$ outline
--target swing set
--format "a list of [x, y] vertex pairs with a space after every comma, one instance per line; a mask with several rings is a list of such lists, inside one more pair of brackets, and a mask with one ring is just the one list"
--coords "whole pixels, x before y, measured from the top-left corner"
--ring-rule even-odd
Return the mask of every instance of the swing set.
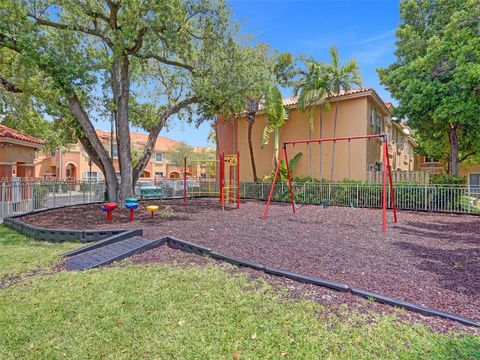
[[[325, 138], [306, 140], [301, 140], [287, 141], [283, 143], [283, 150], [287, 173], [290, 196], [292, 207], [292, 212], [296, 213], [294, 196], [288, 159], [287, 149], [287, 145], [304, 144], [308, 146], [312, 143], [316, 143], [320, 144], [324, 142], [348, 141], [348, 162], [349, 160], [348, 172], [350, 177], [350, 142], [353, 140], [368, 139], [378, 139], [382, 140], [383, 156], [383, 163], [384, 165], [382, 171], [383, 175], [382, 180], [382, 229], [385, 234], [386, 232], [386, 221], [387, 199], [387, 172], [388, 174], [389, 184], [392, 208], [394, 217], [394, 222], [397, 223], [397, 216], [394, 192], [392, 180], [390, 160], [388, 154], [387, 134], [378, 134], [376, 135], [368, 135], [345, 137]], [[268, 198], [265, 210], [263, 215], [263, 219], [266, 220], [268, 212], [279, 171], [280, 165], [280, 159], [278, 159], [274, 176]]]

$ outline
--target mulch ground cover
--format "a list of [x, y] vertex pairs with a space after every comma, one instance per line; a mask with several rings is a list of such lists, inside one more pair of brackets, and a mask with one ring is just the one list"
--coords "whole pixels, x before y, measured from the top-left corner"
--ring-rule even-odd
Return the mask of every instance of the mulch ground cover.
[[[88, 229], [143, 228], [145, 237], [155, 239], [167, 235], [207, 246], [219, 252], [274, 267], [299, 273], [337, 281], [348, 285], [479, 320], [480, 314], [480, 217], [472, 216], [399, 211], [397, 224], [393, 223], [392, 215], [389, 214], [387, 235], [381, 232], [381, 210], [340, 207], [323, 208], [315, 205], [304, 205], [293, 215], [289, 204], [272, 203], [266, 222], [261, 217], [266, 203], [255, 201], [242, 201], [241, 208], [221, 210], [216, 199], [194, 199], [184, 206], [181, 200], [153, 201], [141, 203], [134, 222], [129, 222], [127, 209], [114, 211], [112, 223], [107, 222], [98, 205], [75, 206], [22, 217], [24, 221], [47, 228]], [[362, 300], [351, 295], [282, 280], [297, 293], [317, 292], [312, 296], [324, 302], [352, 304]], [[177, 261], [191, 260], [195, 257], [161, 247], [133, 257], [134, 262]], [[169, 207], [173, 213], [168, 217], [150, 220], [144, 208], [148, 204], [159, 204], [161, 210]], [[440, 327], [458, 326], [445, 321], [426, 319], [419, 315], [407, 315], [416, 319], [436, 323]]]

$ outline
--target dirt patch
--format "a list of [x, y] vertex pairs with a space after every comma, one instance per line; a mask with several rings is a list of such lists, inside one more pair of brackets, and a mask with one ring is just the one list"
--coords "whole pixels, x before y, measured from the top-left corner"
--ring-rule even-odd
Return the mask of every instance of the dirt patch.
[[[147, 203], [141, 205], [134, 222], [129, 223], [127, 210], [123, 209], [114, 212], [114, 223], [108, 223], [98, 205], [76, 206], [23, 217], [24, 221], [47, 228], [96, 229], [121, 228], [143, 228], [146, 237], [153, 239], [168, 235], [210, 247], [219, 252], [278, 268], [337, 281], [345, 284], [445, 311], [480, 320], [480, 217], [471, 216], [409, 212], [399, 211], [399, 224], [394, 224], [389, 214], [387, 235], [381, 232], [381, 211], [376, 209], [360, 209], [336, 207], [323, 208], [315, 205], [303, 205], [294, 216], [289, 204], [272, 204], [267, 221], [261, 219], [265, 203], [256, 201], [243, 201], [240, 209], [222, 211], [215, 199], [196, 199], [183, 206], [182, 201], [149, 201], [148, 204], [158, 204], [162, 210], [169, 205], [174, 212], [169, 218], [149, 220], [144, 207]], [[165, 254], [163, 248], [137, 256], [136, 261], [145, 262], [178, 260], [176, 253]], [[341, 293], [339, 302], [349, 302], [346, 295]], [[330, 294], [335, 293], [325, 289]]]

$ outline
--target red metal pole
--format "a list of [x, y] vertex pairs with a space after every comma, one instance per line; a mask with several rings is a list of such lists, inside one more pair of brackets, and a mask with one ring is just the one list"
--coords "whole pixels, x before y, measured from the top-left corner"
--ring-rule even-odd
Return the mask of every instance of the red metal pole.
[[223, 191], [224, 173], [224, 153], [221, 153], [220, 156], [220, 172], [219, 191], [220, 196], [219, 201], [220, 205], [223, 204]]
[[184, 204], [186, 204], [187, 194], [186, 179], [187, 161], [187, 157], [184, 157], [184, 181], [183, 188], [184, 192]]
[[130, 221], [131, 223], [134, 219], [134, 210], [132, 209], [130, 209]]
[[228, 195], [229, 199], [229, 202], [232, 202], [232, 190], [233, 172], [233, 168], [230, 162], [229, 165], [229, 191]]
[[283, 143], [287, 145], [292, 144], [302, 144], [313, 143], [328, 142], [339, 141], [354, 140], [363, 139], [380, 138], [384, 138], [386, 134], [378, 134], [374, 135], [366, 135], [347, 137], [325, 138], [316, 139], [304, 140], [294, 140]]
[[397, 223], [397, 215], [396, 208], [394, 191], [392, 178], [391, 167], [388, 154], [388, 147], [387, 142], [385, 142], [385, 146], [387, 149], [387, 161], [388, 173], [390, 188], [391, 200], [394, 217], [394, 222]]
[[237, 208], [240, 208], [240, 153], [241, 152], [237, 151]]
[[386, 188], [386, 170], [387, 166], [386, 166], [388, 155], [386, 146], [386, 142], [384, 140], [383, 153], [383, 184], [382, 189], [383, 187], [382, 194], [382, 207], [383, 225], [382, 223], [383, 232], [386, 233], [386, 203], [387, 199]]
[[266, 220], [266, 219], [268, 212], [269, 207], [273, 193], [276, 181], [276, 180], [278, 176], [280, 165], [280, 157], [277, 162], [274, 178], [272, 183], [268, 198], [265, 210], [263, 215], [263, 219]]
[[291, 176], [290, 172], [288, 159], [287, 152], [286, 144], [285, 143], [283, 147], [284, 149], [284, 154], [287, 172], [289, 188], [292, 205], [292, 210], [294, 214], [295, 212], [295, 207], [294, 198], [291, 180]]

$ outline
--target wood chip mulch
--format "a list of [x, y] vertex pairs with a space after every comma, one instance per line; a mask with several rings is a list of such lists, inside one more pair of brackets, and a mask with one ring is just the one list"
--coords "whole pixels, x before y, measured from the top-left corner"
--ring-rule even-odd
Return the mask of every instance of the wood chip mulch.
[[[266, 203], [257, 201], [242, 201], [241, 208], [221, 210], [216, 199], [193, 199], [184, 206], [181, 200], [150, 201], [141, 203], [134, 222], [130, 223], [127, 210], [123, 209], [114, 211], [112, 223], [107, 222], [98, 205], [75, 206], [22, 217], [22, 220], [40, 227], [85, 230], [90, 229], [143, 228], [145, 237], [155, 239], [164, 236], [172, 236], [209, 247], [219, 252], [277, 268], [336, 281], [355, 287], [412, 302], [421, 305], [471, 318], [480, 321], [480, 217], [474, 216], [399, 211], [397, 224], [393, 223], [392, 215], [389, 211], [387, 235], [383, 234], [381, 228], [381, 210], [340, 207], [323, 208], [315, 205], [304, 205], [293, 215], [289, 204], [272, 203], [266, 222], [261, 218]], [[295, 293], [309, 294], [318, 301], [334, 305], [345, 303], [362, 307], [359, 303], [371, 303], [353, 296], [277, 278]], [[213, 260], [194, 260], [195, 256], [161, 247], [133, 257], [133, 261], [145, 263], [163, 261], [198, 263], [217, 262]], [[441, 331], [460, 326], [450, 321], [430, 318], [410, 313], [406, 317], [424, 322]], [[173, 213], [170, 217], [149, 219], [144, 207], [156, 203], [162, 210], [169, 206]], [[257, 272], [248, 270], [253, 277]], [[261, 277], [275, 278], [266, 274]], [[376, 303], [379, 308], [386, 308]]]

